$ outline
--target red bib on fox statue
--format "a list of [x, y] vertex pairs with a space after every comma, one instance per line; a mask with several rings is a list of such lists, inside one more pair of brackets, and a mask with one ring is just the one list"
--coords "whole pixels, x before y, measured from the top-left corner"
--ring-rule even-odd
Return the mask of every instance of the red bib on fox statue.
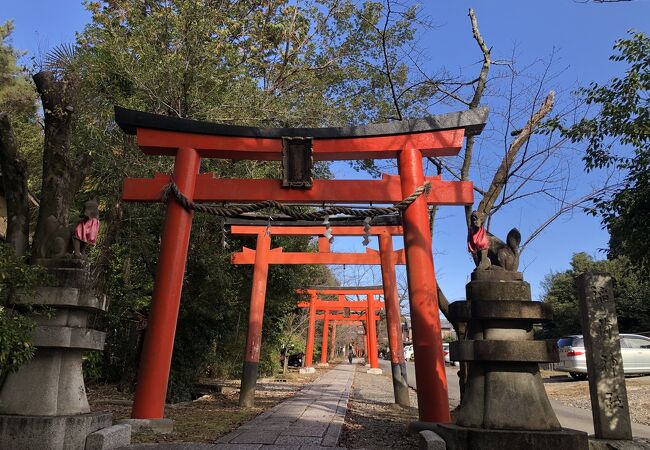
[[473, 254], [485, 249], [489, 248], [489, 239], [485, 228], [481, 225], [477, 230], [472, 227], [469, 228], [468, 233], [467, 241], [468, 247], [468, 251]]
[[82, 254], [88, 245], [94, 245], [97, 241], [98, 233], [100, 224], [98, 216], [99, 217], [98, 202], [93, 200], [85, 202], [81, 219], [75, 227], [72, 234], [73, 254], [76, 257], [82, 257]]
[[78, 240], [87, 244], [96, 244], [99, 228], [99, 221], [96, 217], [92, 217], [81, 221], [76, 225], [74, 233], [74, 237]]

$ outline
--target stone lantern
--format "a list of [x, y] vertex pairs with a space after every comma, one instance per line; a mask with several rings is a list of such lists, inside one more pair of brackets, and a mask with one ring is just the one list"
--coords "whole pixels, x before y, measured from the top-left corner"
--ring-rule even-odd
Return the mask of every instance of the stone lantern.
[[13, 301], [17, 307], [33, 304], [33, 316], [37, 324], [32, 336], [32, 342], [36, 349], [34, 358], [20, 367], [18, 371], [8, 375], [0, 391], [0, 449], [24, 450], [42, 448], [68, 450], [99, 448], [107, 449], [129, 444], [130, 440], [130, 425], [112, 425], [111, 413], [105, 412], [91, 412], [86, 396], [82, 367], [82, 355], [88, 351], [101, 351], [104, 346], [105, 333], [87, 327], [90, 314], [107, 311], [106, 297], [96, 294], [91, 287], [89, 265], [84, 259], [53, 258], [36, 261], [46, 268], [54, 285], [37, 288], [34, 296], [18, 296]]

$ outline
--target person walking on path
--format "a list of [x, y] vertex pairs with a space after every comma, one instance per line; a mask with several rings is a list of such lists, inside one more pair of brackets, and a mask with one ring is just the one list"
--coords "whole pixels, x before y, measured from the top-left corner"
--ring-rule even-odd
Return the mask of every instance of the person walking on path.
[[349, 344], [348, 351], [348, 358], [349, 364], [352, 364], [353, 356], [353, 349], [352, 344]]

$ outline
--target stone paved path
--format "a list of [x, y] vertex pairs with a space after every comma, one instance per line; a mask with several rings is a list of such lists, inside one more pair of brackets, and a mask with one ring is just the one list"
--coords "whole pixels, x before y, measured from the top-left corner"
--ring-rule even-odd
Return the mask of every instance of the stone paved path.
[[347, 406], [354, 377], [356, 364], [351, 365], [343, 363], [329, 370], [291, 398], [270, 409], [228, 434], [221, 437], [214, 443], [180, 443], [136, 444], [125, 447], [121, 450], [263, 450], [310, 450], [331, 449], [337, 446], [342, 430], [347, 410]]
[[340, 364], [324, 374], [289, 400], [279, 404], [232, 432], [220, 438], [214, 447], [221, 450], [232, 449], [319, 449], [336, 447], [340, 436], [347, 409], [347, 405], [356, 365]]

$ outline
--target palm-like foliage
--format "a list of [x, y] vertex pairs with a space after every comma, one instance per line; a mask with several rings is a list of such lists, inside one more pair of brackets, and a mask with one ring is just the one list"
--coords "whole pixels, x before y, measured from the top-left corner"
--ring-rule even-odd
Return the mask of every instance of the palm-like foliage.
[[61, 43], [46, 53], [43, 62], [43, 70], [50, 71], [60, 77], [72, 73], [73, 64], [77, 55], [77, 49], [75, 45], [65, 43]]

